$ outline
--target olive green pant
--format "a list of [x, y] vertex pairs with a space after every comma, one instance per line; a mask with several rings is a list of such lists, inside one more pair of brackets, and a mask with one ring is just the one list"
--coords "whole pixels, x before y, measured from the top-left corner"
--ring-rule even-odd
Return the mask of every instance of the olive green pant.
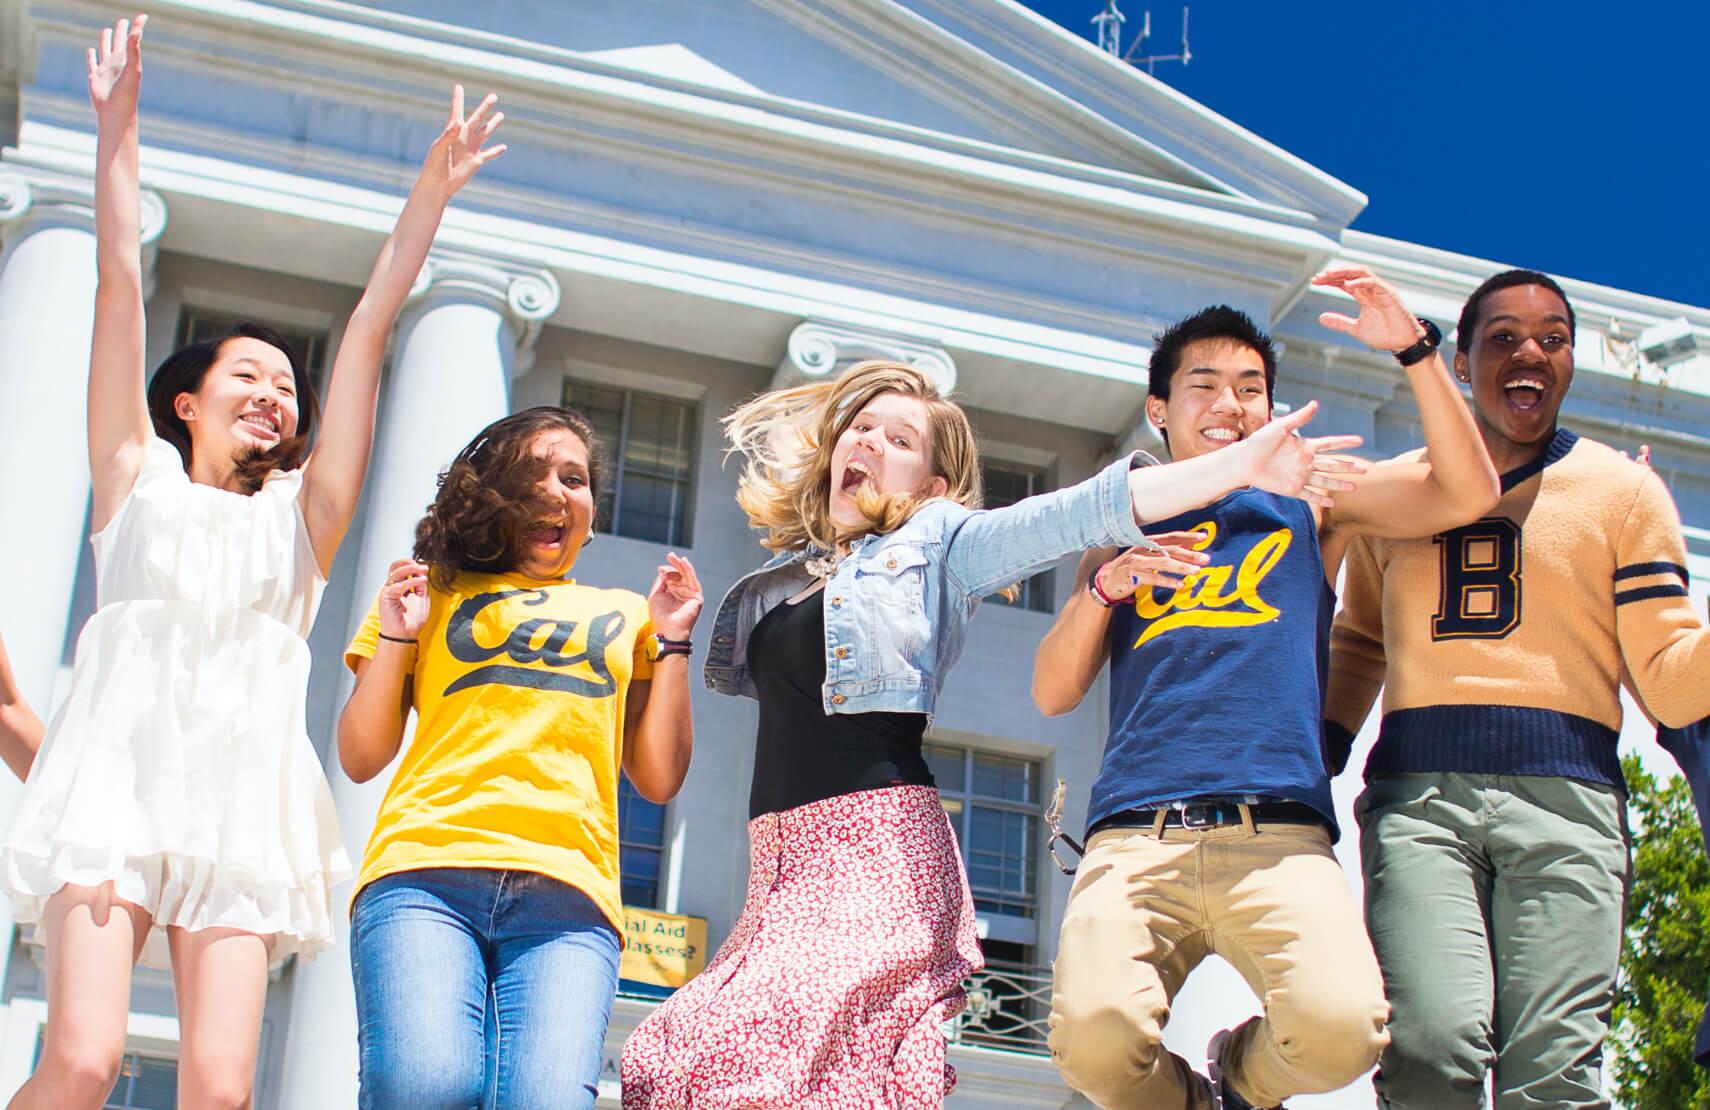
[[1459, 1110], [1484, 1106], [1486, 1076], [1489, 1071], [1497, 1110], [1608, 1108], [1602, 1089], [1602, 1045], [1608, 1029], [1622, 935], [1629, 867], [1624, 797], [1611, 787], [1558, 777], [1433, 773], [1386, 776], [1371, 783], [1355, 808], [1361, 826], [1366, 918], [1391, 1005], [1390, 1039], [1375, 1081], [1380, 1105], [1391, 1110]]
[[1293, 1095], [1334, 1090], [1354, 1081], [1372, 1066], [1385, 1042], [1385, 1006], [1380, 975], [1356, 903], [1323, 826], [1279, 824], [1195, 830], [1108, 829], [1091, 837], [1066, 909], [1055, 966], [1049, 1040], [1052, 1055], [1067, 1083], [1106, 1110], [1203, 1110], [1211, 1105], [1210, 1090], [1191, 1065], [1161, 1046], [1172, 1000], [1193, 968], [1213, 953], [1230, 962], [1263, 1001], [1265, 1013], [1235, 1028], [1223, 1055], [1224, 1072], [1237, 1091], [1254, 1105], [1270, 1107]]

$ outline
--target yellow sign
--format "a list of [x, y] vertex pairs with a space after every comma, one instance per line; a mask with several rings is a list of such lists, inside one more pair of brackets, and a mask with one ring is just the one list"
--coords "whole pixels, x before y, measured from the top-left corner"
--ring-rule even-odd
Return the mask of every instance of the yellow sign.
[[669, 988], [681, 987], [705, 966], [707, 955], [707, 921], [702, 918], [669, 914], [625, 905], [625, 947], [621, 957], [619, 975], [622, 979]]

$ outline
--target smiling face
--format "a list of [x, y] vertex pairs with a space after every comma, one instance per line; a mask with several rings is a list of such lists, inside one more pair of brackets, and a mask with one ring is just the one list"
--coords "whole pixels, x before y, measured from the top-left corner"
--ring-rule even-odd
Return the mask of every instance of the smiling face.
[[173, 409], [188, 429], [193, 457], [203, 459], [229, 459], [253, 450], [269, 451], [296, 434], [298, 423], [297, 386], [289, 358], [278, 347], [258, 339], [242, 336], [226, 340], [195, 391], [177, 394]]
[[1236, 444], [1270, 421], [1271, 409], [1264, 363], [1259, 353], [1246, 344], [1226, 339], [1200, 339], [1183, 345], [1176, 370], [1171, 375], [1168, 398], [1148, 396], [1146, 406], [1149, 420], [1166, 433], [1172, 459], [1183, 460]]
[[588, 445], [568, 428], [551, 428], [536, 434], [531, 444], [531, 453], [547, 470], [536, 486], [532, 517], [524, 526], [518, 569], [530, 576], [543, 579], [562, 578], [570, 571], [591, 530], [595, 509]]
[[1554, 433], [1559, 409], [1573, 379], [1573, 335], [1567, 305], [1554, 292], [1542, 286], [1527, 284], [1493, 290], [1481, 300], [1472, 336], [1460, 336], [1454, 365], [1457, 376], [1471, 384], [1474, 409], [1480, 428], [1493, 455], [1524, 453], [1541, 448]]
[[830, 511], [831, 520], [839, 529], [858, 530], [867, 523], [856, 502], [856, 494], [862, 485], [884, 495], [943, 496], [949, 484], [935, 473], [930, 415], [922, 399], [896, 392], [879, 393], [859, 410], [838, 438], [832, 453]]

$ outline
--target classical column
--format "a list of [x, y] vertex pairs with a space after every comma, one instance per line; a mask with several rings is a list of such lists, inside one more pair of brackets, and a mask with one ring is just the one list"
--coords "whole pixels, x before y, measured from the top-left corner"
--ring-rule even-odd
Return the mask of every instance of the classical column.
[[[415, 526], [435, 493], [437, 475], [480, 428], [510, 412], [510, 380], [528, 366], [539, 327], [558, 308], [560, 288], [550, 272], [513, 267], [499, 260], [435, 251], [429, 258], [400, 320], [394, 363], [381, 405], [375, 457], [368, 479], [349, 629], [353, 634], [392, 561], [410, 554]], [[284, 1110], [317, 1110], [356, 1103], [357, 1051], [354, 997], [348, 959], [347, 887], [336, 891], [337, 946], [314, 961], [296, 964], [279, 1106]], [[353, 783], [339, 768], [335, 752], [329, 750], [327, 771], [353, 862], [358, 862], [391, 775], [389, 771], [364, 784]], [[346, 681], [339, 702], [350, 692]]]
[[[87, 515], [90, 486], [86, 430], [86, 399], [97, 271], [91, 181], [0, 167], [0, 224], [6, 244], [0, 259], [0, 513], [7, 541], [0, 544], [0, 624], [23, 691], [44, 717], [65, 637]], [[152, 271], [153, 244], [165, 226], [166, 207], [158, 195], [146, 190], [141, 201], [145, 282]]]
[[792, 330], [773, 380], [773, 388], [833, 377], [858, 361], [881, 358], [910, 364], [927, 374], [946, 396], [955, 389], [957, 377], [954, 361], [942, 347], [924, 340], [816, 320], [806, 320]]

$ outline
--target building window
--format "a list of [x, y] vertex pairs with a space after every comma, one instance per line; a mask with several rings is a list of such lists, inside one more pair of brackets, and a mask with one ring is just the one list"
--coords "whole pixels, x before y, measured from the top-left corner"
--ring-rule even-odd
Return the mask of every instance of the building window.
[[[1044, 470], [1003, 462], [982, 460], [982, 481], [985, 508], [1002, 508], [1045, 490]], [[1020, 583], [1020, 594], [1013, 602], [1000, 595], [993, 595], [986, 600], [1038, 612], [1053, 612], [1054, 607], [1053, 571], [1045, 570]]]
[[1040, 783], [1043, 771], [1038, 761], [981, 752], [938, 744], [926, 744], [925, 755], [962, 850], [976, 907], [980, 912], [1031, 919], [1036, 913], [1038, 852], [1042, 814]]
[[209, 338], [227, 333], [235, 323], [252, 322], [270, 328], [288, 343], [297, 356], [300, 364], [307, 372], [317, 395], [324, 401], [328, 369], [325, 365], [327, 338], [325, 334], [276, 324], [263, 318], [205, 311], [187, 307], [180, 315], [175, 349]]
[[618, 796], [622, 903], [642, 908], [656, 908], [659, 900], [664, 849], [665, 807], [641, 797], [625, 775], [620, 775]]
[[612, 461], [612, 476], [597, 508], [598, 529], [613, 534], [670, 545], [686, 546], [691, 543], [689, 532], [697, 408], [693, 404], [676, 399], [566, 379], [561, 403], [585, 414], [606, 446]]
[[103, 1110], [171, 1110], [176, 1104], [176, 1060], [129, 1053], [123, 1057], [117, 1083], [103, 1106]]

